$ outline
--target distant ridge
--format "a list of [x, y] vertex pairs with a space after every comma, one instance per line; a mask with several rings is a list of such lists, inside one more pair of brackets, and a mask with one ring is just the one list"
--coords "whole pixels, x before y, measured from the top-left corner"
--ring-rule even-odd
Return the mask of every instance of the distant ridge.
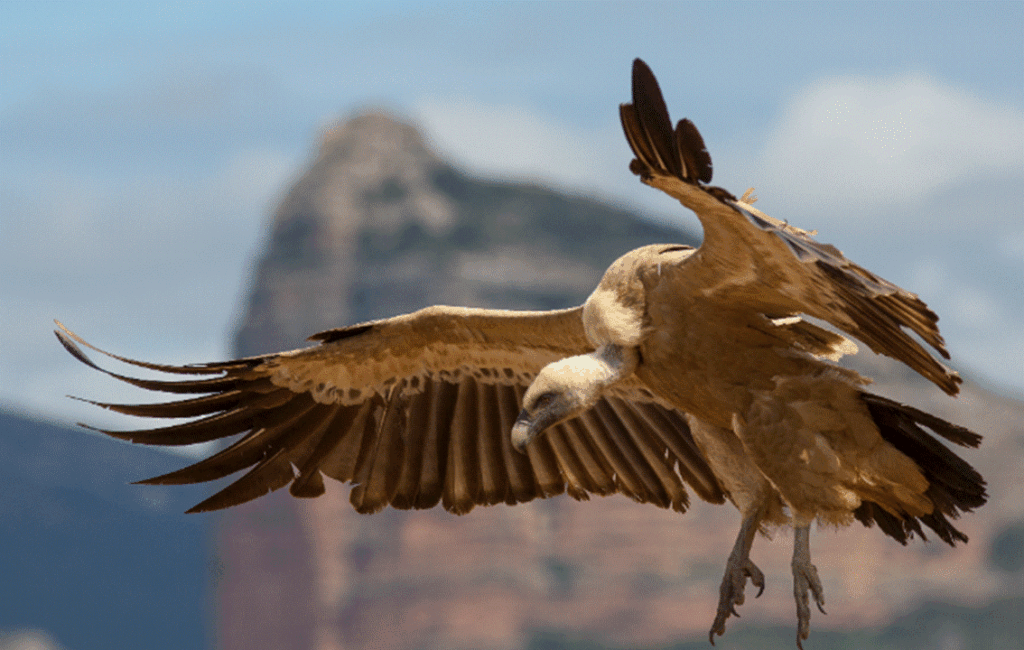
[[213, 517], [187, 517], [181, 514], [196, 490], [140, 489], [129, 481], [174, 468], [181, 460], [166, 453], [109, 440], [72, 427], [65, 427], [0, 410], [0, 582], [0, 647], [4, 647], [3, 635], [19, 630], [43, 630], [67, 650], [129, 649], [176, 650], [208, 647], [210, 564], [207, 545]]

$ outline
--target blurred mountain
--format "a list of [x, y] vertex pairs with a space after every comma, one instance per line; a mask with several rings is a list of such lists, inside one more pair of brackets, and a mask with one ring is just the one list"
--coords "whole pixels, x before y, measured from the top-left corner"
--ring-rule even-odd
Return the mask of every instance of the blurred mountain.
[[[713, 618], [721, 572], [740, 519], [734, 509], [697, 504], [684, 516], [610, 496], [579, 504], [566, 496], [516, 507], [479, 508], [461, 519], [439, 510], [358, 515], [347, 505], [347, 487], [333, 483], [324, 497], [303, 502], [280, 492], [223, 513], [218, 539], [224, 570], [217, 594], [217, 642], [222, 649], [512, 648], [590, 640], [598, 647], [657, 647], [680, 639], [704, 637]], [[304, 337], [320, 330], [440, 303], [487, 307], [548, 309], [582, 303], [610, 262], [633, 247], [656, 242], [694, 243], [694, 236], [654, 225], [627, 211], [534, 186], [476, 179], [438, 159], [415, 128], [383, 113], [367, 113], [326, 132], [309, 170], [295, 183], [272, 218], [268, 243], [256, 266], [251, 295], [236, 340], [236, 353], [246, 355], [302, 346]], [[816, 531], [813, 553], [827, 592], [829, 617], [815, 617], [809, 648], [843, 629], [875, 629], [915, 610], [924, 621], [931, 600], [969, 611], [999, 601], [1019, 609], [1022, 582], [1012, 536], [1024, 520], [1024, 405], [967, 383], [961, 400], [948, 400], [921, 380], [900, 374], [881, 389], [986, 434], [983, 449], [965, 454], [991, 481], [992, 504], [961, 522], [973, 542], [957, 549], [916, 541], [906, 549], [874, 530]], [[781, 533], [774, 541], [759, 539], [753, 554], [769, 580], [764, 597], [748, 603], [721, 642], [730, 648], [766, 625], [787, 625], [781, 637], [790, 646], [793, 630], [789, 540]]]
[[128, 481], [165, 473], [180, 465], [182, 460], [154, 450], [121, 443], [76, 429], [0, 411], [0, 648], [90, 650], [175, 650], [207, 647], [212, 563], [207, 560], [211, 517], [185, 517], [181, 513], [197, 495], [196, 491], [131, 486]]

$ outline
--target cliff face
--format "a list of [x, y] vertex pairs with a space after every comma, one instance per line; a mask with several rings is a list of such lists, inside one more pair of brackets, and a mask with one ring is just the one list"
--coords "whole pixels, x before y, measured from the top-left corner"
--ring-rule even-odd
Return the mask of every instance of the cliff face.
[[[514, 507], [479, 508], [461, 518], [436, 510], [358, 516], [347, 503], [347, 487], [331, 482], [326, 496], [305, 502], [281, 492], [225, 512], [218, 540], [224, 568], [219, 585], [218, 643], [225, 650], [264, 648], [522, 648], [536, 630], [570, 630], [573, 637], [598, 639], [606, 645], [637, 647], [705, 633], [713, 617], [721, 571], [739, 521], [734, 509], [697, 504], [684, 516], [612, 497], [579, 504], [566, 497]], [[256, 268], [251, 297], [236, 340], [236, 352], [246, 355], [297, 347], [313, 332], [440, 303], [511, 308], [552, 308], [581, 303], [614, 258], [636, 246], [661, 241], [694, 243], [691, 237], [646, 223], [626, 211], [541, 188], [476, 180], [435, 158], [415, 129], [383, 114], [365, 114], [326, 133], [312, 167], [294, 185], [275, 214], [267, 248]], [[816, 562], [829, 595], [829, 625], [878, 625], [928, 597], [980, 601], [1006, 593], [1014, 578], [987, 568], [987, 551], [1000, 524], [976, 515], [962, 522], [973, 543], [957, 550], [917, 542], [906, 550], [874, 530], [819, 531], [813, 542]], [[985, 448], [968, 458], [990, 474], [1000, 523], [1023, 518], [1024, 506], [1013, 476], [1019, 476], [1021, 441], [1022, 405], [969, 387], [960, 403], [938, 404], [937, 413], [988, 434]], [[743, 609], [744, 619], [730, 623], [731, 631], [753, 621], [792, 621], [788, 538], [781, 533], [774, 542], [759, 539], [753, 555], [769, 579], [765, 596]], [[893, 392], [912, 390], [928, 399], [925, 389], [899, 386]], [[1006, 490], [1018, 492], [1016, 500], [998, 496]]]

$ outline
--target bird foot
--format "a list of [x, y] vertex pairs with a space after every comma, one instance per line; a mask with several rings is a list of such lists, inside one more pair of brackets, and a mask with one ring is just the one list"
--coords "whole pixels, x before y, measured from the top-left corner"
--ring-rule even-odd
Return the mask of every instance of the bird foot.
[[810, 622], [809, 594], [813, 594], [816, 606], [822, 614], [827, 614], [824, 609], [824, 591], [815, 566], [808, 559], [804, 561], [794, 559], [792, 566], [794, 581], [794, 592], [797, 608], [798, 627], [797, 638], [797, 647], [802, 650], [802, 640], [809, 638]]
[[720, 588], [720, 597], [716, 616], [709, 634], [709, 640], [714, 646], [714, 635], [720, 636], [724, 634], [726, 621], [731, 616], [740, 617], [735, 607], [743, 604], [745, 600], [745, 586], [747, 579], [760, 590], [755, 597], [759, 597], [763, 593], [765, 586], [765, 577], [761, 570], [747, 557], [740, 558], [735, 556], [730, 556]]

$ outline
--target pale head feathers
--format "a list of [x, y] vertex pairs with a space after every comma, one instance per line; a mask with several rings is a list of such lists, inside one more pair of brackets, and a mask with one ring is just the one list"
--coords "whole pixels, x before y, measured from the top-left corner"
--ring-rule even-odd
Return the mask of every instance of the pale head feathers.
[[606, 345], [591, 353], [565, 358], [545, 365], [523, 396], [523, 407], [530, 410], [539, 395], [553, 392], [567, 395], [569, 400], [586, 408], [591, 407], [600, 396], [601, 392], [633, 372], [638, 362], [638, 354], [635, 349], [612, 345]]
[[520, 451], [537, 435], [563, 421], [576, 416], [595, 405], [605, 391], [632, 374], [640, 360], [637, 349], [608, 344], [591, 353], [570, 357], [553, 362], [544, 367], [523, 396], [523, 409], [512, 431], [512, 442]]

